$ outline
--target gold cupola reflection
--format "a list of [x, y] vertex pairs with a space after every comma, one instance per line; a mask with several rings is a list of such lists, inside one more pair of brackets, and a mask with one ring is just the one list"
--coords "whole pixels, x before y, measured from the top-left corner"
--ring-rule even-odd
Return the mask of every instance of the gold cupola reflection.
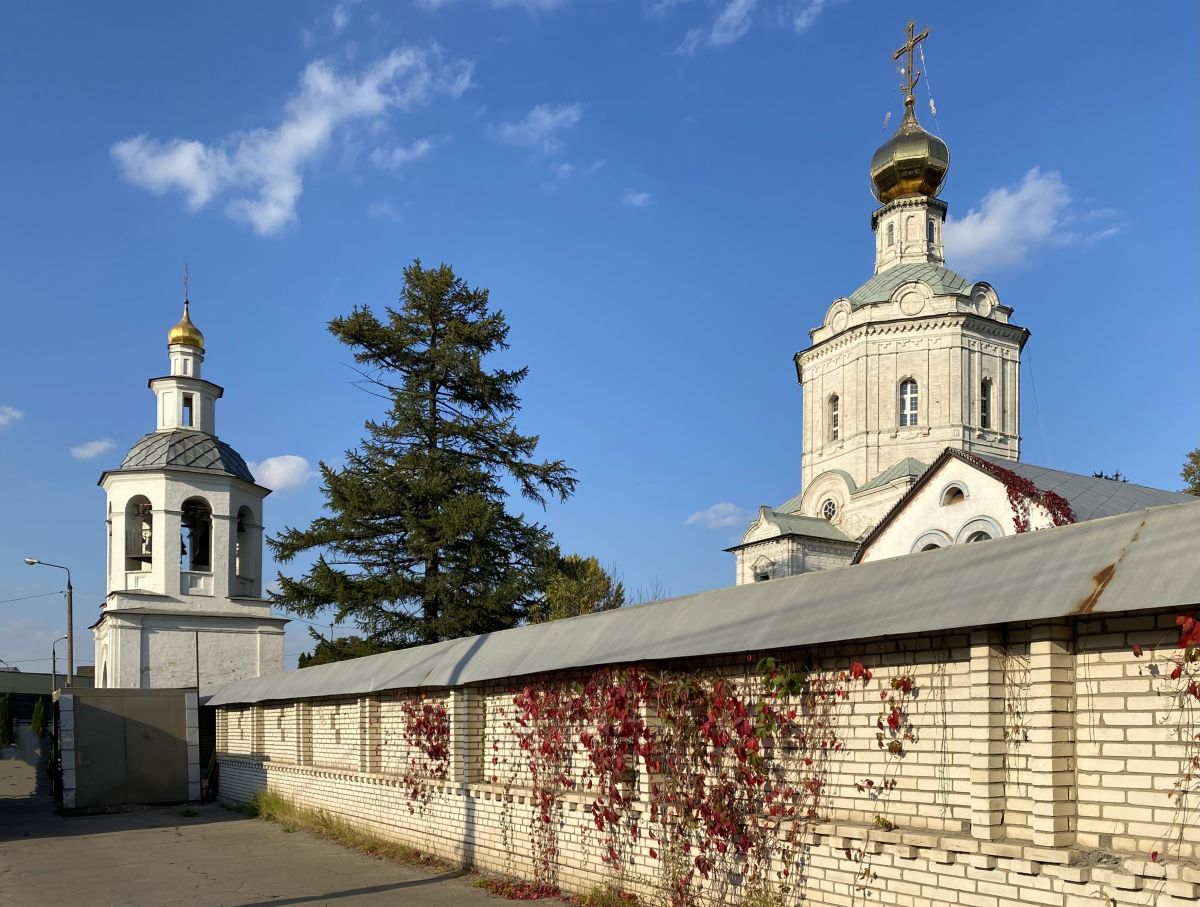
[[908, 41], [892, 55], [894, 60], [907, 55], [907, 65], [902, 71], [906, 79], [900, 88], [905, 92], [905, 113], [895, 134], [877, 149], [871, 159], [870, 172], [873, 193], [880, 202], [887, 203], [900, 198], [918, 196], [936, 196], [945, 180], [949, 165], [949, 152], [945, 142], [924, 130], [917, 120], [913, 90], [922, 75], [913, 69], [913, 49], [929, 35], [928, 28], [913, 36], [914, 22], [908, 22]]
[[170, 329], [168, 335], [168, 345], [182, 344], [204, 349], [204, 337], [202, 333], [191, 321], [189, 311], [189, 302], [185, 297], [183, 314], [181, 320]]

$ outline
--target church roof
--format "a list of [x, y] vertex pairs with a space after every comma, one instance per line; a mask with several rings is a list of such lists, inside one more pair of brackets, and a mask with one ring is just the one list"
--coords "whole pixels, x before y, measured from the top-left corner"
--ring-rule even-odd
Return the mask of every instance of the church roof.
[[174, 467], [205, 470], [229, 475], [254, 483], [254, 478], [241, 455], [229, 445], [213, 436], [199, 431], [174, 430], [153, 432], [146, 435], [133, 445], [122, 462], [119, 471]]
[[896, 289], [903, 284], [919, 280], [929, 286], [934, 295], [965, 295], [973, 284], [958, 273], [938, 264], [924, 262], [894, 266], [880, 272], [861, 286], [849, 297], [853, 309], [868, 305], [888, 301]]
[[1064, 498], [1070, 505], [1076, 521], [1084, 521], [1147, 508], [1196, 500], [1195, 496], [1114, 480], [1067, 472], [996, 457], [985, 457], [975, 454], [978, 459], [1010, 471], [1032, 482], [1041, 491], [1054, 493]]
[[782, 535], [791, 534], [834, 541], [851, 542], [855, 541], [835, 527], [827, 519], [792, 513], [783, 513], [776, 511], [772, 513], [772, 520], [780, 529]]
[[858, 489], [855, 494], [865, 491], [885, 486], [901, 478], [918, 478], [928, 469], [927, 465], [912, 457], [908, 457], [892, 466]]
[[209, 700], [210, 706], [327, 696], [352, 695], [399, 688], [446, 687], [583, 667], [767, 651], [900, 634], [918, 634], [1088, 614], [1106, 614], [1193, 605], [1200, 597], [1200, 559], [1184, 556], [1200, 533], [1200, 500], [1192, 504], [1158, 508], [905, 557], [709, 591], [658, 602], [523, 627], [228, 683]]

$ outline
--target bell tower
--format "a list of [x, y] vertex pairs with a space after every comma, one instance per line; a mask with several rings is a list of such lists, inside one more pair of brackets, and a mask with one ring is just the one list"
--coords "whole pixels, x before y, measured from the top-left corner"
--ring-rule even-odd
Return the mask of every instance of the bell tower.
[[917, 34], [909, 21], [906, 41], [891, 57], [902, 62], [904, 113], [897, 130], [873, 154], [868, 167], [872, 192], [879, 205], [871, 214], [874, 260], [870, 278], [850, 294], [834, 300], [794, 362], [802, 393], [801, 479], [799, 493], [776, 508], [764, 507], [734, 551], [738, 560], [738, 583], [845, 565], [855, 545], [947, 447], [1016, 461], [1020, 451], [1020, 356], [1030, 332], [1010, 322], [1011, 311], [987, 282], [969, 280], [947, 266], [943, 235], [948, 206], [939, 196], [950, 168], [948, 144], [922, 127], [917, 118], [914, 92], [921, 75], [914, 67], [914, 52], [929, 36], [928, 28]]
[[168, 374], [148, 381], [156, 400], [155, 430], [136, 441], [118, 468], [104, 471], [99, 483], [107, 495], [108, 556], [106, 601], [99, 621], [94, 626], [98, 687], [198, 687], [203, 697], [227, 681], [282, 671], [284, 619], [273, 617], [262, 591], [263, 505], [269, 490], [257, 484], [241, 455], [216, 435], [216, 405], [224, 390], [201, 377], [206, 339], [190, 318], [190, 303], [185, 294], [182, 318], [167, 332]]

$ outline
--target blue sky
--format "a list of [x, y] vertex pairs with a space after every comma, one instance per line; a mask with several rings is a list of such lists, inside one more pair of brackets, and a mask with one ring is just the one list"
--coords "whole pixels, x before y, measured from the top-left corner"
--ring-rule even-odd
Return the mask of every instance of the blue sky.
[[[309, 521], [322, 502], [310, 469], [355, 444], [378, 402], [351, 385], [350, 357], [323, 325], [355, 304], [393, 304], [407, 261], [448, 262], [473, 285], [486, 286], [511, 323], [509, 361], [529, 365], [520, 425], [579, 472], [577, 496], [541, 514], [563, 546], [620, 567], [628, 586], [687, 592], [733, 582], [732, 544], [755, 506], [782, 502], [799, 488], [800, 400], [791, 359], [831, 302], [871, 276], [867, 161], [903, 110], [890, 52], [902, 42], [907, 17], [932, 30], [925, 52], [937, 123], [922, 85], [918, 112], [950, 145], [948, 264], [972, 279], [988, 279], [1032, 335], [1024, 359], [1023, 460], [1078, 472], [1119, 469], [1137, 483], [1177, 489], [1184, 454], [1200, 444], [1197, 356], [1197, 7], [1190, 3], [912, 3], [903, 8], [860, 0], [665, 0], [625, 3], [584, 0], [17, 5], [6, 8], [0, 38], [0, 93], [9, 130], [0, 148], [0, 281], [4, 294], [0, 363], [0, 601], [61, 590], [56, 573], [22, 565], [28, 554], [74, 569], [78, 662], [91, 662], [90, 632], [104, 593], [104, 500], [95, 480], [155, 423], [146, 379], [165, 371], [165, 330], [178, 318], [183, 260], [190, 261], [193, 316], [208, 338], [207, 376], [225, 387], [217, 431], [278, 487], [267, 503], [268, 530]], [[39, 671], [64, 623], [60, 597], [0, 603], [0, 659]], [[309, 647], [302, 625], [292, 625], [289, 655]]]

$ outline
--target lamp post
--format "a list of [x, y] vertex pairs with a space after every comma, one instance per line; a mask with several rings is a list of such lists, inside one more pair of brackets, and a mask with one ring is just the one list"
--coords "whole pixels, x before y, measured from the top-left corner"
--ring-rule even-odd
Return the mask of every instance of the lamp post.
[[73, 687], [74, 666], [73, 643], [73, 590], [69, 568], [28, 557], [23, 560], [29, 566], [41, 565], [64, 570], [67, 574], [66, 598], [67, 606], [67, 672], [65, 686]]
[[57, 664], [56, 657], [56, 648], [57, 642], [68, 639], [68, 637], [64, 635], [57, 638], [52, 642], [52, 691], [56, 688], [56, 668]]

